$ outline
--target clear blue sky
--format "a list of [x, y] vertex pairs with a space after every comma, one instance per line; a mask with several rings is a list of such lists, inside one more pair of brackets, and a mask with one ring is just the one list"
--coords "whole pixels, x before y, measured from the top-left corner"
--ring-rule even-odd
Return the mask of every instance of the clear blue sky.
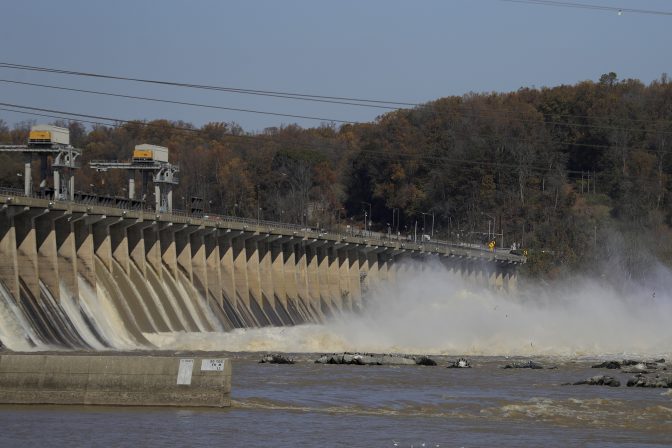
[[[0, 61], [136, 77], [256, 89], [275, 90], [420, 103], [442, 97], [470, 92], [509, 91], [525, 86], [551, 86], [598, 78], [604, 72], [615, 71], [620, 78], [635, 77], [647, 83], [671, 70], [672, 16], [629, 14], [511, 3], [494, 0], [312, 0], [180, 1], [118, 0], [107, 2], [83, 0], [29, 0], [6, 2], [0, 7]], [[201, 124], [211, 121], [235, 121], [249, 131], [296, 122], [303, 126], [316, 126], [319, 122], [112, 98], [0, 83], [0, 102], [127, 119], [167, 118]], [[0, 78], [235, 107], [355, 121], [370, 121], [380, 114], [380, 110], [136, 84], [0, 69]], [[672, 0], [575, 0], [602, 5], [672, 11]], [[0, 118], [11, 124], [31, 117], [0, 111]]]

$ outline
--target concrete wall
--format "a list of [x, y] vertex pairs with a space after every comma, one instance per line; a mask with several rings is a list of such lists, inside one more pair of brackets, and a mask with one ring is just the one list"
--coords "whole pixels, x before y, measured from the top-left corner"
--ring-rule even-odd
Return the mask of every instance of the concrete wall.
[[84, 206], [70, 203], [46, 204], [37, 199], [23, 198], [24, 204], [10, 198], [0, 198], [0, 249], [0, 283], [36, 330], [36, 340], [61, 347], [91, 347], [96, 344], [80, 340], [60, 305], [64, 298], [79, 301], [82, 283], [95, 294], [105, 291], [121, 316], [130, 339], [147, 346], [145, 334], [169, 331], [230, 331], [237, 328], [318, 323], [336, 314], [360, 310], [366, 306], [366, 297], [377, 290], [380, 283], [395, 281], [400, 270], [408, 269], [403, 260], [439, 262], [450, 270], [474, 281], [502, 290], [515, 290], [520, 257], [458, 248], [422, 246], [387, 240], [375, 242], [358, 238], [251, 226], [235, 222], [210, 221]]
[[221, 356], [207, 357], [114, 356], [21, 354], [0, 355], [0, 404], [68, 404], [103, 405], [230, 407], [231, 377], [231, 361]]

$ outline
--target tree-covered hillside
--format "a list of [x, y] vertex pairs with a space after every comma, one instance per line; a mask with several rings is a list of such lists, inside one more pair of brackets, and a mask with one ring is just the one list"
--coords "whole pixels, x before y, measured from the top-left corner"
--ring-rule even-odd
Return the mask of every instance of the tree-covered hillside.
[[[174, 196], [177, 208], [184, 208], [190, 196], [203, 198], [209, 212], [293, 222], [322, 227], [346, 226], [363, 227], [365, 214], [371, 218], [373, 230], [402, 234], [434, 234], [434, 238], [467, 242], [483, 242], [495, 232], [498, 244], [529, 249], [528, 273], [552, 279], [579, 270], [597, 274], [609, 273], [624, 278], [643, 275], [656, 260], [672, 263], [671, 205], [672, 137], [672, 84], [665, 75], [647, 86], [637, 80], [619, 80], [612, 72], [595, 81], [542, 89], [527, 88], [511, 93], [474, 94], [440, 99], [415, 108], [399, 110], [380, 116], [376, 122], [305, 129], [292, 125], [249, 134], [233, 123], [211, 123], [198, 128], [187, 123], [166, 121], [134, 122], [111, 126], [68, 123], [73, 144], [84, 149], [84, 160], [129, 159], [134, 144], [149, 143], [170, 147], [172, 161], [180, 164], [180, 184]], [[97, 173], [83, 168], [76, 188], [104, 194], [123, 194], [126, 178], [123, 172]], [[0, 177], [1, 186], [21, 186], [21, 159], [1, 154]], [[0, 120], [0, 143], [24, 143], [31, 123], [22, 123], [11, 130]]]

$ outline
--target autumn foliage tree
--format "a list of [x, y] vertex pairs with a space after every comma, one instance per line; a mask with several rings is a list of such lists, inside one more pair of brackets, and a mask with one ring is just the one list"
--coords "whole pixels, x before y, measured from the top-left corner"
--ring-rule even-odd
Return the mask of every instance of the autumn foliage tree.
[[[84, 149], [77, 188], [107, 195], [122, 195], [127, 181], [124, 172], [96, 173], [86, 167], [89, 160], [128, 160], [135, 144], [148, 143], [169, 147], [171, 162], [180, 164], [180, 183], [173, 194], [176, 208], [187, 208], [190, 197], [202, 198], [209, 212], [276, 220], [324, 228], [362, 227], [364, 215], [370, 211], [373, 230], [385, 233], [393, 227], [404, 236], [412, 233], [417, 223], [426, 227], [427, 216], [433, 216], [435, 238], [480, 244], [495, 236], [498, 246], [515, 244], [530, 250], [530, 271], [550, 278], [577, 269], [596, 269], [599, 259], [611, 256], [621, 240], [668, 263], [672, 262], [671, 232], [672, 216], [672, 85], [665, 74], [647, 86], [635, 79], [619, 80], [615, 73], [607, 73], [597, 80], [540, 89], [525, 88], [511, 93], [470, 94], [439, 99], [411, 109], [397, 110], [380, 116], [375, 122], [343, 125], [324, 124], [310, 129], [294, 125], [274, 127], [257, 133], [246, 132], [235, 123], [209, 123], [199, 127], [184, 122], [163, 120], [126, 122], [118, 126], [86, 126], [80, 123], [58, 121], [53, 124], [69, 127], [73, 144]], [[0, 154], [0, 185], [20, 189], [21, 160]], [[12, 128], [0, 119], [0, 142], [14, 144], [25, 143], [31, 122], [19, 123]]]

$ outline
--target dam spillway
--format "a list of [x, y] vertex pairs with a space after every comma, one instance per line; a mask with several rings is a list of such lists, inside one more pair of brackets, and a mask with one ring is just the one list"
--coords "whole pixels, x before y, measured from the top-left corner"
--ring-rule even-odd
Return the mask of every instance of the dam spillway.
[[240, 328], [321, 323], [335, 315], [362, 310], [368, 295], [384, 284], [396, 281], [400, 273], [414, 269], [423, 269], [433, 261], [477, 283], [508, 291], [516, 289], [517, 267], [525, 258], [504, 251], [496, 252], [454, 245], [332, 233], [279, 223], [210, 216], [198, 217], [107, 207], [5, 194], [0, 199], [0, 341], [13, 351], [39, 348], [110, 349], [153, 348], [146, 334], [170, 332], [225, 332]]

